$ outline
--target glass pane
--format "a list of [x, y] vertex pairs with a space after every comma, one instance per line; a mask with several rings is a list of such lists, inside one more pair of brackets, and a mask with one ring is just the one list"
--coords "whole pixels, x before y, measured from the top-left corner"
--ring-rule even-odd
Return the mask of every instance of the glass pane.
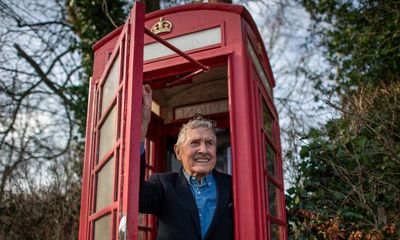
[[266, 88], [267, 91], [271, 98], [273, 97], [272, 93], [272, 89], [267, 76], [266, 75], [263, 67], [257, 56], [257, 54], [252, 44], [250, 39], [248, 39], [248, 43], [247, 45], [248, 51], [250, 54], [251, 58], [253, 62], [259, 77], [261, 78], [262, 82]]
[[146, 238], [146, 231], [140, 230], [138, 232], [138, 240], [145, 240]]
[[276, 176], [275, 171], [275, 153], [273, 149], [268, 142], [267, 144], [266, 142], [266, 167], [267, 165], [268, 174], [269, 174], [275, 177]]
[[138, 225], [141, 226], [145, 226], [146, 224], [146, 214], [140, 213], [139, 212], [138, 221]]
[[116, 108], [114, 107], [109, 114], [100, 129], [99, 133], [100, 137], [99, 140], [98, 161], [99, 161], [104, 157], [107, 152], [111, 150], [115, 142], [117, 136], [116, 133]]
[[113, 202], [113, 195], [114, 183], [113, 179], [114, 173], [114, 158], [111, 158], [103, 167], [98, 173], [97, 176], [96, 198], [96, 212], [100, 210]]
[[273, 123], [273, 119], [271, 114], [265, 101], [263, 101], [263, 117], [264, 129], [271, 141], [272, 139], [273, 141], [273, 133], [272, 129]]
[[272, 240], [280, 240], [281, 238], [281, 232], [280, 230], [281, 228], [282, 227], [276, 224], [272, 223], [271, 225], [270, 238]]
[[110, 103], [112, 99], [116, 92], [119, 81], [119, 75], [120, 69], [119, 71], [120, 61], [120, 56], [117, 56], [117, 57], [112, 66], [103, 86], [102, 96], [101, 113], [103, 113], [106, 108]]
[[278, 190], [276, 186], [270, 181], [268, 181], [268, 191], [269, 209], [269, 213], [274, 216], [277, 217], [278, 217], [278, 211], [279, 213], [278, 206], [279, 202], [277, 198], [278, 198], [277, 190]]
[[94, 222], [94, 240], [108, 240], [110, 239], [111, 227], [112, 223], [111, 218], [111, 214], [109, 214], [102, 217]]

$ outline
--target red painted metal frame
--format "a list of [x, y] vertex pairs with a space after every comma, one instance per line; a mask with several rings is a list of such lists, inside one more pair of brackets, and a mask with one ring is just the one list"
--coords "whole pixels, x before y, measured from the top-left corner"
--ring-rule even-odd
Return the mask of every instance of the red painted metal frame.
[[[81, 194], [87, 198], [85, 202], [82, 203], [81, 211], [80, 234], [80, 239], [93, 239], [93, 222], [109, 213], [114, 225], [111, 229], [110, 234], [114, 235], [116, 230], [115, 229], [116, 210], [118, 206], [114, 201], [118, 190], [117, 186], [118, 172], [118, 165], [119, 161], [117, 152], [119, 148], [120, 141], [116, 140], [114, 145], [109, 152], [105, 154], [102, 159], [97, 159], [97, 154], [98, 150], [96, 151], [99, 139], [98, 135], [98, 131], [113, 107], [118, 106], [118, 96], [117, 91], [114, 96], [109, 105], [101, 115], [99, 109], [101, 109], [100, 101], [101, 91], [101, 86], [105, 80], [111, 67], [116, 59], [116, 55], [123, 51], [125, 32], [123, 29], [117, 41], [117, 46], [113, 50], [110, 46], [109, 53], [112, 53], [108, 62], [104, 61], [104, 70], [101, 74], [94, 74], [95, 78], [92, 79], [91, 84], [91, 100], [88, 105], [93, 107], [89, 113], [88, 120], [92, 121], [88, 127], [87, 141], [89, 148], [85, 148], [88, 155], [85, 155], [84, 182], [82, 192], [87, 194]], [[95, 210], [95, 188], [97, 180], [96, 175], [108, 161], [112, 156], [114, 159], [114, 165], [113, 180], [114, 186], [112, 195], [114, 196], [112, 203], [97, 212]], [[109, 59], [106, 55], [105, 59]], [[120, 60], [124, 58], [121, 56]]]
[[[93, 47], [95, 51], [95, 61], [93, 75], [91, 82], [88, 110], [86, 142], [85, 147], [85, 158], [83, 176], [80, 223], [79, 239], [93, 239], [93, 227], [94, 221], [110, 213], [112, 223], [110, 227], [110, 239], [118, 238], [117, 228], [121, 215], [127, 216], [127, 239], [137, 239], [137, 225], [138, 199], [129, 197], [131, 195], [138, 194], [139, 182], [139, 151], [140, 139], [141, 101], [143, 73], [143, 49], [144, 23], [144, 8], [142, 3], [135, 3], [127, 23], [107, 36]], [[114, 162], [112, 203], [105, 207], [96, 211], [95, 207], [96, 175], [112, 157]], [[105, 154], [102, 159], [97, 159], [99, 129], [114, 106], [116, 110], [116, 131], [117, 139], [110, 151]], [[118, 87], [110, 103], [100, 115], [102, 90], [102, 86], [118, 54], [120, 58], [120, 74], [118, 80]]]
[[[272, 113], [271, 109], [272, 109], [270, 100], [260, 79], [259, 78], [255, 69], [253, 69], [253, 80], [255, 81], [257, 88], [255, 95], [258, 99], [256, 105], [259, 112], [263, 113], [263, 103], [264, 101], [267, 105], [272, 118], [273, 139], [270, 138], [263, 128], [264, 120], [261, 114], [257, 119], [257, 126], [259, 126], [259, 141], [262, 142], [261, 148], [262, 158], [261, 156], [262, 161], [260, 166], [260, 170], [259, 174], [260, 178], [260, 182], [263, 182], [262, 193], [261, 195], [263, 204], [261, 212], [265, 214], [266, 218], [264, 219], [263, 224], [268, 226], [267, 234], [271, 232], [271, 223], [279, 224], [281, 231], [280, 235], [282, 239], [286, 239], [286, 235], [282, 230], [285, 228], [286, 222], [282, 220], [286, 219], [285, 214], [284, 202], [282, 169], [279, 164], [280, 150], [276, 144], [280, 142], [276, 131], [278, 126], [278, 121], [276, 117], [276, 112]], [[279, 199], [277, 212], [277, 216], [269, 215], [269, 206], [270, 202], [269, 195], [269, 188], [268, 183], [270, 182], [279, 189], [279, 194], [277, 194]], [[271, 176], [268, 171], [266, 164], [267, 154], [265, 147], [267, 143], [271, 147], [275, 154], [275, 176]]]
[[[278, 223], [281, 227], [281, 239], [287, 239], [287, 230], [283, 186], [282, 160], [279, 134], [278, 115], [272, 100], [272, 96], [268, 95], [261, 81], [254, 78], [255, 72], [249, 55], [247, 51], [247, 41], [251, 41], [254, 47], [263, 42], [253, 20], [247, 10], [242, 6], [228, 4], [191, 4], [159, 11], [147, 15], [139, 14], [131, 14], [129, 22], [129, 53], [127, 62], [128, 72], [126, 88], [127, 94], [122, 111], [129, 116], [123, 131], [123, 140], [121, 152], [124, 161], [120, 163], [123, 179], [119, 178], [122, 185], [122, 202], [121, 211], [128, 216], [128, 239], [137, 239], [137, 216], [138, 192], [139, 152], [141, 92], [142, 77], [146, 83], [158, 84], [159, 79], [166, 79], [178, 74], [197, 70], [187, 59], [174, 56], [148, 61], [143, 64], [143, 44], [152, 42], [151, 38], [143, 35], [145, 28], [139, 24], [145, 18], [145, 27], [149, 28], [161, 17], [175, 24], [173, 32], [159, 35], [162, 40], [201, 30], [208, 26], [221, 26], [222, 44], [186, 52], [194, 62], [207, 66], [219, 65], [224, 62], [228, 67], [229, 116], [222, 114], [223, 122], [229, 119], [233, 162], [233, 187], [235, 226], [235, 239], [240, 240], [268, 239], [271, 231], [268, 227], [270, 222]], [[273, 127], [275, 138], [272, 143], [276, 154], [278, 168], [276, 177], [270, 177], [264, 170], [265, 146], [264, 133], [259, 129], [262, 125], [262, 107], [261, 98], [265, 99], [268, 107], [275, 120]], [[268, 180], [279, 188], [280, 218], [268, 216]], [[265, 48], [262, 43], [257, 54], [272, 89], [275, 83]], [[88, 227], [83, 221], [105, 214], [103, 210], [89, 217], [86, 213], [81, 214], [81, 228], [87, 231]], [[89, 136], [93, 127], [95, 109], [90, 108], [87, 123]], [[176, 133], [179, 120], [167, 125], [171, 129], [164, 129], [164, 134]], [[88, 181], [89, 177], [84, 169], [83, 192], [90, 192]], [[90, 199], [83, 195], [82, 200], [82, 208], [84, 212], [89, 212], [88, 203]], [[116, 43], [111, 35], [104, 40], [98, 45]], [[86, 149], [91, 149], [95, 141], [89, 137], [86, 143]], [[93, 98], [95, 94], [91, 88], [89, 107], [94, 105]], [[91, 158], [92, 152], [87, 150], [84, 158]], [[113, 204], [109, 210], [115, 215], [114, 209], [118, 207]], [[112, 33], [117, 36], [123, 30], [119, 29]], [[86, 235], [80, 233], [80, 239], [86, 239]], [[135, 4], [135, 8], [143, 8], [140, 4]], [[90, 168], [85, 160], [85, 169]]]
[[139, 176], [140, 170], [140, 145], [141, 123], [142, 90], [143, 80], [143, 62], [144, 14], [144, 5], [136, 1], [129, 19], [129, 25], [130, 37], [129, 41], [128, 72], [126, 107], [127, 119], [124, 138], [126, 141], [124, 144], [124, 178], [123, 189], [122, 212], [127, 218], [127, 234], [126, 239], [137, 239], [138, 215]]
[[229, 83], [231, 139], [233, 164], [233, 187], [235, 226], [235, 239], [263, 239], [259, 223], [259, 216], [258, 205], [255, 197], [257, 196], [257, 182], [254, 178], [254, 169], [258, 169], [256, 165], [257, 161], [253, 161], [253, 159], [259, 159], [254, 148], [257, 145], [253, 135], [254, 131], [253, 125], [250, 121], [254, 118], [254, 112], [252, 109], [251, 87], [247, 79], [249, 80], [247, 59], [242, 57], [246, 55], [246, 48], [241, 44], [232, 56], [228, 60]]
[[91, 229], [89, 224], [91, 219], [89, 215], [91, 211], [90, 203], [93, 195], [93, 191], [91, 183], [93, 182], [91, 175], [91, 171], [95, 154], [94, 150], [95, 142], [96, 142], [95, 135], [92, 131], [95, 126], [95, 122], [97, 118], [97, 105], [95, 104], [98, 94], [96, 94], [96, 87], [99, 83], [107, 64], [110, 52], [111, 54], [120, 37], [123, 27], [122, 26], [108, 35], [95, 45], [93, 47], [94, 50], [98, 50], [101, 46], [101, 51], [95, 53], [96, 62], [94, 64], [92, 77], [90, 81], [88, 108], [85, 149], [82, 183], [81, 208], [79, 232], [79, 239], [88, 239], [92, 233], [88, 230]]

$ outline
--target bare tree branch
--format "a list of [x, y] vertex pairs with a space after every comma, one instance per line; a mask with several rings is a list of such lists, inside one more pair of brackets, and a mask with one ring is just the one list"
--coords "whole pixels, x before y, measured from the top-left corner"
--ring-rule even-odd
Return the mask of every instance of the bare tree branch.
[[55, 83], [51, 81], [43, 71], [39, 65], [20, 47], [16, 42], [14, 45], [19, 55], [25, 59], [34, 69], [38, 75], [46, 85], [64, 101], [64, 103], [70, 106], [73, 106], [73, 103], [69, 98], [65, 96], [63, 91], [57, 87]]

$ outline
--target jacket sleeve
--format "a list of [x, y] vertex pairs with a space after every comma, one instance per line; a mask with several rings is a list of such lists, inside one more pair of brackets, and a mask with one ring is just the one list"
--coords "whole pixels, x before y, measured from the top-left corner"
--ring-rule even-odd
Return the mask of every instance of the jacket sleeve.
[[164, 188], [158, 174], [153, 174], [148, 181], [145, 181], [146, 154], [143, 151], [140, 158], [141, 165], [140, 168], [140, 180], [139, 203], [139, 212], [144, 213], [150, 213], [158, 216], [161, 211], [164, 195]]

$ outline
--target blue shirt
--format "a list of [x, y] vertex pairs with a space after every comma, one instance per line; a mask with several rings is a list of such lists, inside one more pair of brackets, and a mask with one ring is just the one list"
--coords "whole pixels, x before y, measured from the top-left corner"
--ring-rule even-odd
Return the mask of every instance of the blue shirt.
[[202, 238], [204, 239], [206, 233], [212, 221], [216, 207], [217, 197], [217, 192], [216, 183], [215, 179], [211, 173], [202, 178], [201, 182], [198, 181], [197, 178], [188, 174], [183, 170], [183, 172], [189, 183], [191, 191], [196, 202], [197, 207], [199, 212], [199, 216], [201, 229]]

